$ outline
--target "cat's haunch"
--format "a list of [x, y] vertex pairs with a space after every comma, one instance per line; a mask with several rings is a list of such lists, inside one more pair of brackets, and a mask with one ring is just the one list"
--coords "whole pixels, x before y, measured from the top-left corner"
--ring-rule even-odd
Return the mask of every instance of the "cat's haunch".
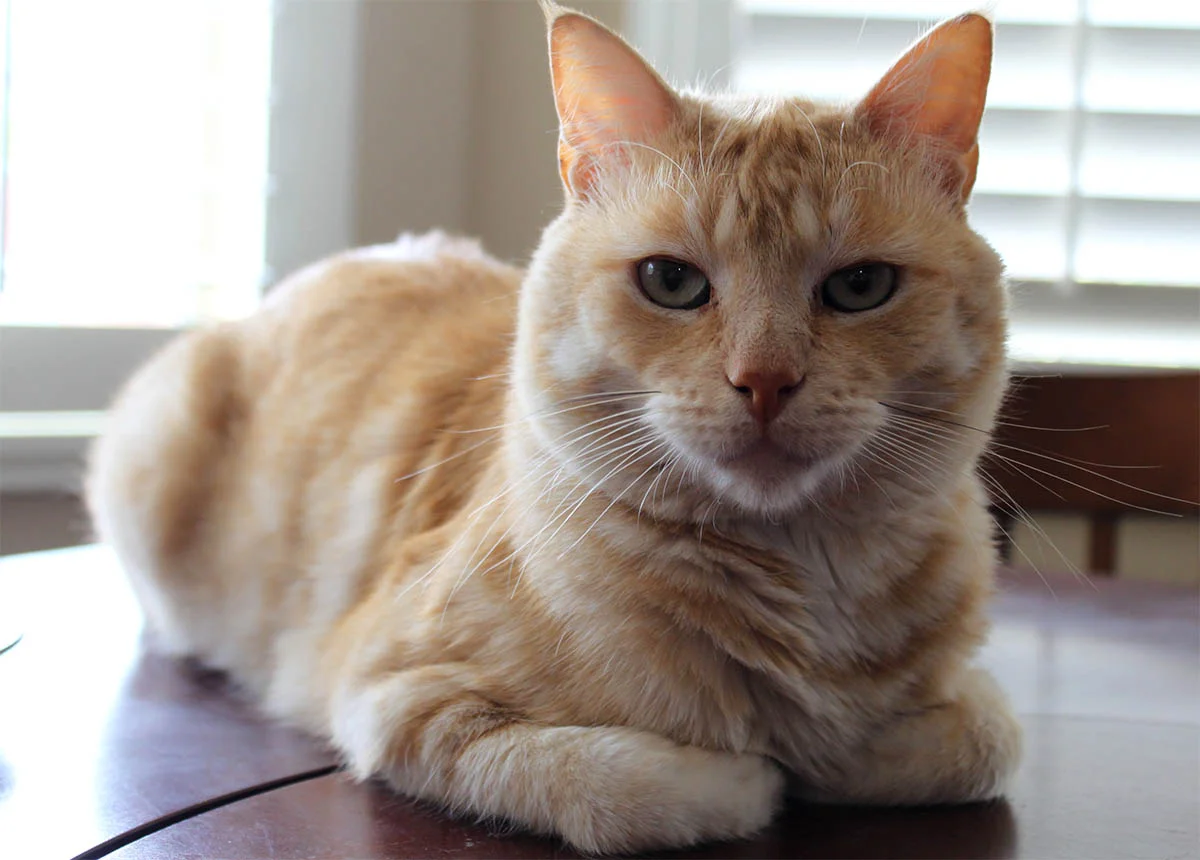
[[[347, 253], [293, 275], [247, 320], [186, 333], [139, 371], [122, 391], [92, 455], [87, 496], [98, 532], [120, 555], [160, 646], [230, 672], [273, 715], [331, 741], [356, 772], [467, 815], [499, 816], [591, 852], [627, 852], [754, 835], [779, 810], [787, 772], [805, 797], [836, 802], [911, 804], [981, 800], [1001, 793], [1019, 758], [1020, 732], [995, 681], [969, 663], [983, 636], [995, 557], [977, 466], [1005, 388], [1006, 297], [1000, 260], [965, 220], [991, 57], [991, 23], [975, 14], [945, 22], [916, 43], [856, 106], [675, 91], [617, 36], [588, 18], [546, 3], [565, 203], [524, 273], [487, 257], [476, 244], [438, 234]], [[972, 432], [921, 419], [931, 409]]]

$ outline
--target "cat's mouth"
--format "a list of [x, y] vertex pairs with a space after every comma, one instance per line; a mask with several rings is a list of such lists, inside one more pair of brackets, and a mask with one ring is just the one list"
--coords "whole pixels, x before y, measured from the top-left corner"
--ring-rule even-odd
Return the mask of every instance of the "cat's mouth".
[[812, 452], [791, 450], [766, 438], [759, 438], [731, 452], [724, 452], [714, 458], [714, 468], [711, 473], [715, 489], [721, 498], [733, 501], [745, 510], [777, 515], [802, 506], [817, 490], [835, 466], [837, 451]]
[[718, 457], [720, 465], [729, 470], [761, 477], [778, 476], [781, 468], [790, 472], [810, 470], [823, 459], [815, 455], [794, 453], [789, 451], [767, 438], [759, 438], [735, 453]]

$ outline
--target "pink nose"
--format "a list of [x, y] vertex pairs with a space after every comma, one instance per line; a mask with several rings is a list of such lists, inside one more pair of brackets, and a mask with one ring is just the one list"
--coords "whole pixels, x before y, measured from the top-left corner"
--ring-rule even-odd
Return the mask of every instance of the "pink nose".
[[790, 371], [775, 371], [739, 370], [727, 378], [731, 385], [741, 394], [749, 398], [748, 406], [757, 423], [764, 428], [781, 412], [789, 396], [796, 392], [803, 383], [803, 376]]

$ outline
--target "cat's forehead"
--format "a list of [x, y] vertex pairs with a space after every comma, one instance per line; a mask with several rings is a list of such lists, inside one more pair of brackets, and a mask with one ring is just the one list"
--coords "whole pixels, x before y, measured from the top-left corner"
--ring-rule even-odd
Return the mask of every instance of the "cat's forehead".
[[846, 167], [863, 157], [860, 131], [843, 109], [798, 98], [690, 98], [675, 155], [695, 179], [696, 215], [691, 221], [719, 250], [729, 245], [785, 252], [790, 244], [798, 253], [829, 242], [830, 208], [843, 189]]
[[841, 133], [848, 115], [845, 110], [833, 105], [797, 98], [731, 96], [692, 96], [687, 98], [682, 122], [685, 133], [693, 128], [696, 154], [708, 163], [732, 170], [773, 168], [785, 170], [794, 170], [820, 157], [827, 148], [826, 140]]

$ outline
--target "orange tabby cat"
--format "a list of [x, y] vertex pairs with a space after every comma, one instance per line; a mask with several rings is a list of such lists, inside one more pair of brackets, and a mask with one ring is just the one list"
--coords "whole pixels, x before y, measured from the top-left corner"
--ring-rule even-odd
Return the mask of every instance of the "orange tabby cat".
[[439, 234], [346, 254], [290, 278], [250, 320], [186, 334], [139, 372], [121, 395], [93, 458], [88, 495], [99, 534], [117, 550], [162, 646], [228, 671], [275, 715], [330, 739], [357, 772], [463, 813], [500, 816], [594, 852], [628, 851], [754, 834], [780, 807], [785, 771], [804, 797], [899, 805], [990, 798], [1001, 792], [1019, 756], [1019, 731], [994, 680], [968, 662], [983, 636], [994, 558], [976, 463], [987, 437], [965, 434], [932, 450], [894, 402], [950, 411], [975, 427], [991, 427], [1005, 383], [1005, 296], [998, 257], [964, 220], [990, 63], [991, 23], [976, 14], [947, 21], [914, 46], [859, 104], [847, 109], [796, 99], [717, 98], [671, 90], [622, 40], [585, 16], [548, 6], [565, 203], [524, 274]]

